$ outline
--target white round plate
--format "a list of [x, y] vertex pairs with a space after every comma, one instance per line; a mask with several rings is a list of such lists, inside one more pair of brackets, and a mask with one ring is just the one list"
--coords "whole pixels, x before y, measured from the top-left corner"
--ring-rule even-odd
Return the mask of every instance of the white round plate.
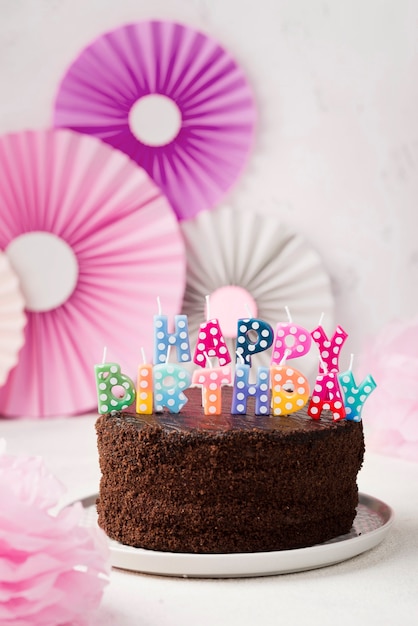
[[[306, 548], [290, 550], [254, 553], [224, 554], [196, 554], [159, 552], [126, 546], [109, 539], [112, 567], [150, 574], [186, 577], [217, 578], [266, 576], [296, 572], [319, 568], [335, 564], [360, 554], [378, 545], [387, 534], [392, 524], [394, 516], [393, 510], [385, 503], [368, 495], [360, 493], [357, 514], [350, 533], [336, 538], [326, 543]], [[82, 503], [86, 510], [84, 524], [89, 526], [97, 523], [95, 503], [97, 495], [84, 499]]]

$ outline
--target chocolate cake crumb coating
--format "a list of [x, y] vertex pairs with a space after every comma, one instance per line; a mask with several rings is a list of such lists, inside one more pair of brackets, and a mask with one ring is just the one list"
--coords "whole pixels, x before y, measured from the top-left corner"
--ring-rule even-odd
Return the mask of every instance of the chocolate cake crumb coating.
[[204, 415], [201, 405], [201, 389], [188, 389], [189, 401], [179, 414], [164, 413], [147, 416], [124, 412], [99, 416], [96, 425], [101, 473], [100, 494], [97, 502], [98, 522], [110, 538], [127, 545], [161, 551], [201, 553], [231, 553], [281, 550], [311, 546], [349, 532], [356, 513], [358, 494], [356, 479], [363, 460], [364, 444], [362, 424], [344, 420], [334, 423], [330, 411], [324, 411], [319, 421], [312, 420], [304, 410], [287, 416], [230, 415], [231, 389], [224, 387], [223, 392], [224, 415], [209, 417]]

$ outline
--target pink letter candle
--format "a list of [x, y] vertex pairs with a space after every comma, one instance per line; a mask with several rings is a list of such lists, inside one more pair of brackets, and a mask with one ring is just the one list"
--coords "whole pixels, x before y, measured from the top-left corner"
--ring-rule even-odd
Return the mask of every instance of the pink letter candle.
[[309, 351], [312, 341], [310, 333], [304, 328], [291, 322], [289, 323], [279, 323], [276, 328], [276, 332], [271, 361], [272, 365], [281, 363], [284, 357], [291, 359], [305, 355]]
[[239, 363], [236, 365], [231, 409], [231, 414], [246, 414], [247, 410], [247, 401], [249, 396], [255, 396], [255, 415], [269, 415], [270, 411], [270, 400], [269, 379], [270, 373], [268, 367], [258, 367], [257, 380], [256, 384], [249, 384], [249, 378], [250, 368], [249, 364]]
[[275, 366], [270, 368], [272, 395], [272, 410], [274, 416], [290, 414], [299, 410], [305, 406], [308, 400], [310, 390], [308, 381], [300, 372], [287, 365]]
[[308, 407], [308, 414], [314, 419], [319, 419], [323, 409], [332, 410], [334, 422], [345, 418], [346, 414], [340, 389], [337, 374], [334, 372], [324, 374], [319, 374], [316, 380], [310, 403]]
[[169, 347], [175, 346], [177, 353], [177, 360], [180, 362], [187, 362], [191, 360], [190, 346], [188, 328], [188, 320], [186, 315], [175, 315], [175, 333], [168, 333], [168, 319], [166, 315], [154, 315], [154, 364], [158, 364], [165, 363]]
[[171, 413], [179, 413], [182, 407], [186, 404], [188, 400], [183, 391], [189, 387], [191, 383], [191, 376], [189, 372], [180, 366], [174, 363], [165, 363], [154, 366], [154, 400], [156, 412], [162, 412], [165, 406]]
[[346, 419], [357, 422], [361, 421], [361, 414], [365, 401], [372, 392], [377, 386], [375, 381], [371, 375], [367, 375], [361, 384], [357, 387], [352, 371], [350, 370], [339, 374], [338, 376], [343, 392], [345, 409], [346, 411]]
[[321, 325], [320, 325], [310, 333], [314, 341], [318, 346], [320, 354], [320, 360], [319, 373], [332, 372], [339, 372], [339, 358], [341, 349], [348, 335], [340, 326], [337, 326], [336, 330], [331, 340], [327, 336]]
[[[251, 365], [251, 356], [257, 353], [262, 352], [269, 348], [272, 344], [274, 339], [273, 330], [267, 322], [254, 318], [238, 319], [236, 352], [237, 356], [243, 360], [246, 364]], [[257, 336], [256, 341], [252, 341], [250, 334], [252, 330]]]
[[98, 399], [98, 411], [100, 414], [113, 413], [127, 408], [135, 400], [135, 387], [133, 381], [127, 376], [121, 372], [120, 366], [116, 363], [103, 363], [95, 366], [96, 383]]
[[224, 367], [210, 368], [194, 371], [192, 380], [193, 384], [202, 385], [202, 398], [204, 413], [206, 415], [221, 415], [222, 411], [222, 401], [221, 388], [222, 384], [231, 384], [231, 370], [229, 366], [222, 366]]
[[208, 358], [213, 357], [217, 357], [219, 360], [219, 366], [223, 367], [231, 362], [231, 358], [223, 336], [217, 319], [213, 319], [201, 324], [195, 349], [193, 360], [197, 365], [204, 367]]

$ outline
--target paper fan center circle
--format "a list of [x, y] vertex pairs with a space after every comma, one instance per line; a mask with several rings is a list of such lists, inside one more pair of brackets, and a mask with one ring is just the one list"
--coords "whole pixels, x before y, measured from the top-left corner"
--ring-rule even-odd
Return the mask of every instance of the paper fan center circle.
[[13, 268], [19, 277], [26, 309], [35, 312], [43, 312], [55, 309], [63, 304], [72, 294], [77, 284], [79, 269], [77, 259], [71, 247], [61, 238], [49, 232], [39, 231], [32, 231], [18, 236], [10, 242], [5, 251]]
[[170, 98], [161, 94], [149, 94], [138, 99], [131, 108], [129, 114], [129, 126], [132, 133], [139, 141], [145, 145], [155, 147], [168, 145], [175, 139], [181, 129], [182, 121], [181, 111], [175, 102]]
[[237, 320], [241, 318], [252, 317], [256, 317], [258, 312], [256, 302], [250, 293], [245, 289], [239, 286], [229, 285], [216, 289], [210, 296], [210, 317], [218, 319], [224, 336], [230, 338], [235, 338], [237, 335]]

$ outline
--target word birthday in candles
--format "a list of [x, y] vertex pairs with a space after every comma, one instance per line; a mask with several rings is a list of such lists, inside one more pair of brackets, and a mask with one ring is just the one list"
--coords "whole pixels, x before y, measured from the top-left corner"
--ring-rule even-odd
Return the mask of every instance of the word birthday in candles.
[[[265, 321], [249, 317], [237, 320], [236, 359], [234, 377], [230, 366], [231, 358], [218, 319], [207, 319], [200, 327], [193, 357], [196, 368], [192, 374], [181, 365], [191, 361], [191, 355], [187, 315], [177, 315], [174, 319], [174, 333], [168, 332], [168, 317], [163, 315], [158, 300], [158, 314], [154, 316], [154, 363], [147, 363], [144, 351], [142, 355], [143, 363], [138, 366], [136, 384], [123, 372], [117, 363], [105, 361], [105, 353], [102, 363], [95, 366], [95, 371], [99, 413], [114, 413], [126, 409], [134, 402], [136, 414], [151, 414], [166, 411], [178, 414], [188, 401], [185, 391], [193, 384], [202, 387], [202, 406], [205, 415], [220, 415], [222, 411], [222, 385], [233, 385], [230, 414], [246, 415], [249, 398], [254, 398], [254, 414], [280, 416], [298, 411], [307, 405], [307, 414], [314, 420], [319, 420], [323, 410], [331, 411], [335, 422], [342, 419], [360, 421], [363, 405], [377, 385], [370, 374], [360, 384], [356, 383], [352, 370], [353, 357], [347, 371], [340, 372], [339, 357], [348, 334], [338, 325], [332, 337], [328, 337], [320, 322], [314, 330], [310, 331], [292, 322], [288, 311], [288, 322], [278, 322], [275, 330]], [[314, 345], [318, 350], [318, 372], [312, 392], [306, 376], [287, 362], [309, 353]], [[270, 367], [257, 367], [255, 382], [250, 382], [252, 356], [272, 348]], [[169, 362], [170, 350], [176, 350], [177, 363]], [[217, 359], [217, 366], [213, 366], [212, 359]]]

